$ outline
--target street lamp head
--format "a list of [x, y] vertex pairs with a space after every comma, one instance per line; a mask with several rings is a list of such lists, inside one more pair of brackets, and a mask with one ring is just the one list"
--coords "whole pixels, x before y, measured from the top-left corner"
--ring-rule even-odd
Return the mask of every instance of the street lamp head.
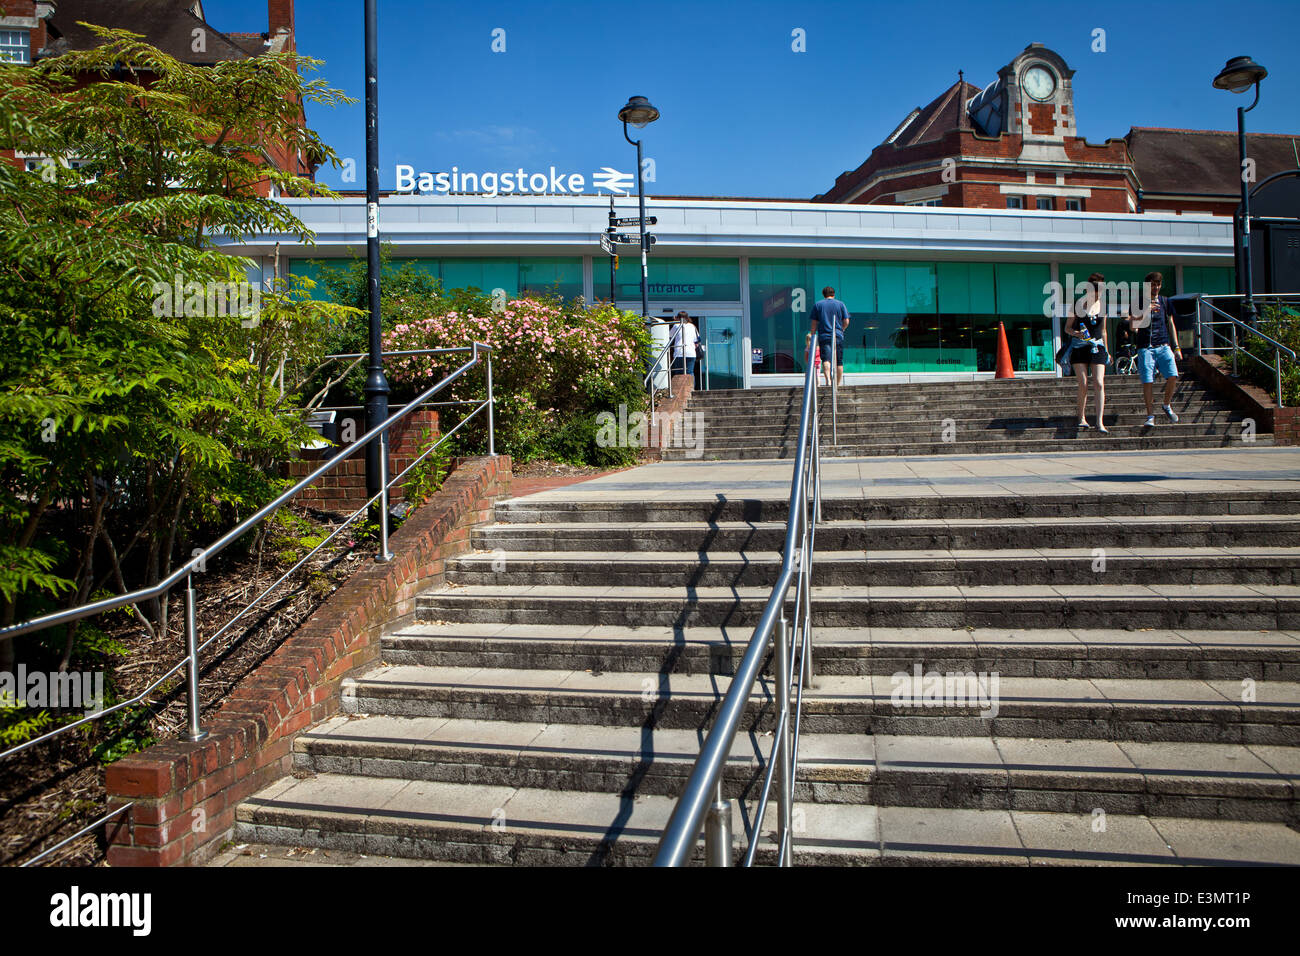
[[632, 96], [625, 106], [621, 108], [618, 115], [621, 120], [637, 128], [642, 128], [658, 119], [660, 115], [659, 111], [644, 96]]
[[1268, 75], [1268, 70], [1248, 56], [1240, 56], [1230, 59], [1213, 81], [1213, 87], [1237, 93], [1243, 93]]

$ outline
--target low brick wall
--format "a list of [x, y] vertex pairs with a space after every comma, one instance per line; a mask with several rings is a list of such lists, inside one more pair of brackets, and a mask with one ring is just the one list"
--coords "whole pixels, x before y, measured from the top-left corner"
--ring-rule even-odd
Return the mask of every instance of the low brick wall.
[[512, 465], [509, 457], [464, 459], [442, 488], [396, 531], [389, 544], [396, 557], [384, 565], [372, 560], [347, 581], [222, 703], [202, 724], [210, 735], [199, 743], [177, 740], [163, 742], [108, 766], [105, 777], [110, 810], [134, 801], [130, 825], [111, 828], [108, 861], [111, 866], [159, 866], [202, 863], [214, 854], [233, 829], [236, 807], [246, 798], [290, 771], [292, 736], [341, 710], [340, 680], [378, 660], [380, 635], [413, 616], [416, 595], [443, 582], [445, 559], [470, 550], [470, 527], [492, 521], [495, 501], [508, 496]]
[[1257, 386], [1235, 380], [1231, 374], [1230, 369], [1220, 355], [1191, 355], [1185, 358], [1186, 371], [1226, 401], [1246, 418], [1254, 418], [1257, 432], [1273, 433], [1275, 445], [1299, 445], [1293, 429], [1286, 428], [1286, 422], [1293, 421], [1295, 409], [1277, 409], [1267, 392]]
[[[671, 445], [674, 437], [674, 427], [681, 423], [681, 414], [685, 412], [693, 391], [694, 379], [692, 375], [682, 373], [672, 375], [671, 385], [672, 397], [663, 402], [657, 402], [655, 408], [655, 417], [651, 421], [649, 431], [648, 446], [642, 450], [639, 456], [642, 460], [653, 461], [662, 459], [662, 449]], [[694, 441], [698, 439], [693, 430], [686, 440]]]
[[[366, 454], [359, 451], [314, 485], [304, 490], [300, 496], [302, 502], [326, 511], [351, 512], [362, 506], [367, 499], [365, 478]], [[396, 476], [416, 459], [422, 450], [426, 430], [434, 437], [440, 434], [438, 413], [431, 409], [419, 409], [391, 429], [389, 437], [389, 475]], [[313, 471], [325, 460], [320, 450], [305, 450], [301, 458], [288, 463], [285, 474], [298, 481]], [[399, 501], [405, 497], [400, 484], [391, 491], [392, 500]], [[364, 435], [363, 423], [357, 419], [355, 438]], [[343, 443], [342, 451], [350, 447], [352, 443]]]

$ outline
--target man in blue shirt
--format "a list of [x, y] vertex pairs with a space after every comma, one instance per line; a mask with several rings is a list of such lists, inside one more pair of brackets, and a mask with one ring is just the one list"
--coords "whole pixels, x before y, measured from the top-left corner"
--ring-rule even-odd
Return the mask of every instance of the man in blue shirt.
[[813, 305], [811, 319], [811, 332], [817, 336], [823, 368], [825, 369], [827, 386], [831, 384], [830, 362], [832, 343], [835, 349], [836, 385], [843, 383], [843, 361], [844, 333], [849, 324], [850, 315], [844, 303], [834, 297], [835, 289], [827, 285], [822, 291], [824, 298]]
[[1164, 379], [1163, 411], [1170, 422], [1178, 422], [1178, 417], [1170, 405], [1179, 380], [1174, 356], [1181, 359], [1182, 354], [1177, 342], [1177, 332], [1169, 299], [1161, 294], [1162, 273], [1152, 272], [1145, 277], [1148, 302], [1146, 311], [1129, 319], [1129, 323], [1135, 334], [1138, 349], [1137, 360], [1139, 375], [1143, 388], [1147, 417], [1144, 425], [1148, 427], [1155, 425], [1153, 405], [1154, 376], [1157, 370]]

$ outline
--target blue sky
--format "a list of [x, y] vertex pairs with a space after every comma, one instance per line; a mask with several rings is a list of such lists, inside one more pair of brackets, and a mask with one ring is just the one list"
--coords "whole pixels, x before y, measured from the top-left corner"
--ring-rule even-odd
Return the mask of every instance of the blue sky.
[[[1234, 55], [1249, 54], [1270, 69], [1259, 106], [1246, 117], [1251, 131], [1300, 134], [1300, 65], [1293, 56], [1300, 15], [1297, 0], [1071, 2], [804, 0], [798, 2], [666, 0], [642, 3], [526, 2], [435, 3], [418, 0], [379, 0], [381, 186], [393, 187], [395, 163], [423, 170], [557, 170], [585, 173], [607, 165], [630, 173], [635, 164], [633, 148], [624, 142], [616, 112], [632, 93], [648, 96], [663, 115], [642, 134], [658, 175], [648, 194], [809, 198], [829, 187], [840, 172], [856, 167], [913, 107], [925, 104], [955, 82], [958, 70], [983, 87], [1031, 41], [1059, 51], [1073, 69], [1078, 130], [1092, 142], [1123, 136], [1131, 126], [1235, 129], [1235, 107], [1249, 100], [1211, 88], [1212, 76]], [[319, 179], [334, 188], [364, 188], [363, 45], [362, 0], [297, 0], [298, 50], [325, 61], [320, 75], [360, 101], [353, 107], [309, 108], [308, 120], [341, 155], [357, 159], [357, 183], [342, 184], [338, 169], [322, 169]], [[266, 29], [265, 0], [204, 0], [205, 14], [218, 29], [249, 32]], [[792, 30], [805, 30], [807, 53], [792, 52]], [[492, 53], [492, 30], [505, 30], [505, 53]], [[1105, 53], [1092, 52], [1093, 30], [1105, 30]]]

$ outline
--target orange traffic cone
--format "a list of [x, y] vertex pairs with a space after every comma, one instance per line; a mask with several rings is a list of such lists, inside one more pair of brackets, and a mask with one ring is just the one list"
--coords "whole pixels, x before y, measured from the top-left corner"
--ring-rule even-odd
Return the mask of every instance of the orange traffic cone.
[[997, 351], [997, 360], [995, 378], [999, 379], [1006, 378], [1014, 378], [1015, 374], [1009, 350], [1009, 346], [1003, 322], [999, 322], [999, 331]]

